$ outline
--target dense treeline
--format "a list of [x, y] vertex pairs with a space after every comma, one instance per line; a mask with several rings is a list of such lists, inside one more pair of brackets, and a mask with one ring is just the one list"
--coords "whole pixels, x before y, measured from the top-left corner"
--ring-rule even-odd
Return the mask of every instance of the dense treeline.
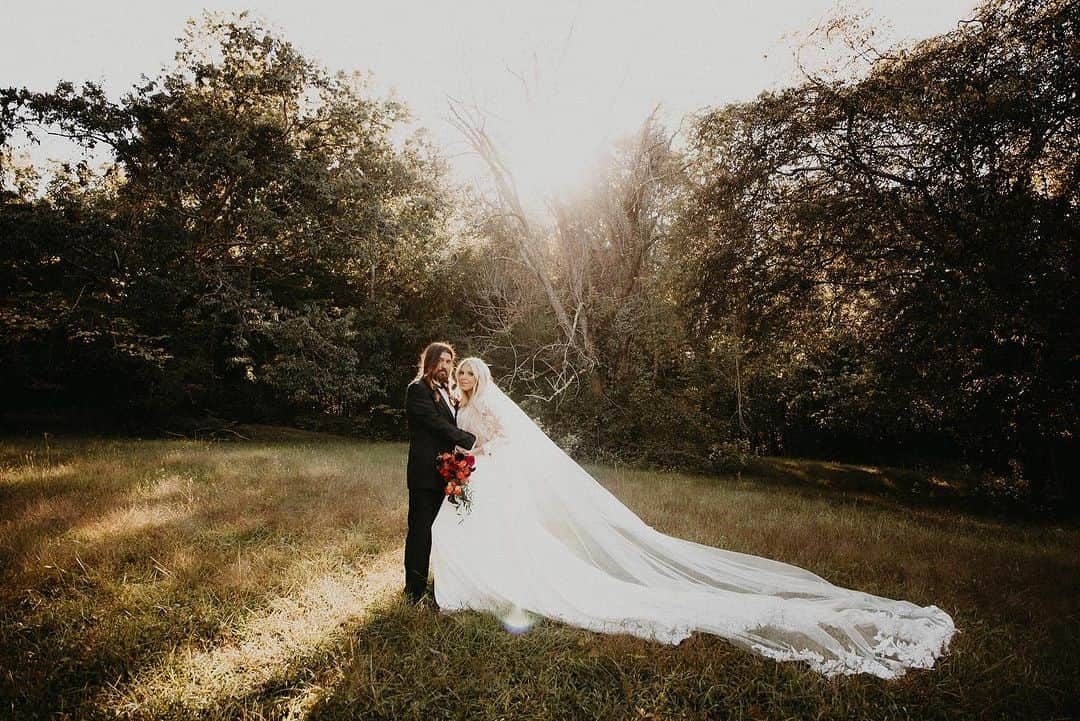
[[35, 133], [45, 129], [110, 151], [116, 162], [99, 174], [84, 164], [63, 168], [50, 179], [43, 198], [31, 192], [37, 181], [28, 171], [10, 171], [2, 205], [4, 382], [12, 404], [107, 410], [131, 428], [177, 416], [288, 420], [315, 414], [381, 422], [370, 409], [393, 399], [419, 338], [445, 332], [444, 287], [453, 284], [446, 224], [448, 206], [440, 162], [418, 138], [396, 148], [388, 136], [406, 117], [402, 105], [366, 98], [359, 77], [329, 74], [297, 53], [293, 46], [244, 18], [225, 20], [210, 17], [188, 29], [172, 70], [113, 103], [93, 84], [78, 90], [63, 82], [49, 94], [10, 89], [3, 96], [3, 129]]
[[878, 58], [861, 78], [820, 79], [691, 117], [685, 137], [675, 138], [652, 118], [615, 150], [581, 192], [553, 203], [547, 218], [526, 213], [481, 119], [455, 107], [457, 124], [492, 170], [491, 192], [459, 194], [444, 181], [441, 161], [419, 138], [392, 142], [407, 109], [366, 95], [356, 77], [330, 74], [248, 18], [207, 17], [189, 27], [173, 68], [113, 102], [95, 86], [0, 90], [0, 136], [51, 131], [109, 152], [113, 161], [100, 171], [79, 163], [42, 177], [5, 154], [0, 202], [3, 374], [9, 409], [51, 409], [77, 418], [90, 408], [134, 428], [178, 428], [181, 418], [268, 420], [334, 427], [372, 436], [400, 433], [400, 396], [420, 345], [441, 336], [489, 359], [498, 375], [573, 451], [696, 468], [737, 466], [749, 451], [895, 461], [959, 461], [1008, 477], [1019, 492], [1077, 494], [1068, 472], [1076, 465], [1078, 117], [1080, 46], [1077, 4], [1058, 0], [992, 0], [953, 32]]
[[1077, 384], [1077, 251], [1080, 166], [1080, 5], [1071, 2], [990, 2], [971, 23], [901, 54], [879, 58], [866, 78], [852, 84], [811, 79], [799, 87], [705, 114], [695, 125], [692, 148], [693, 191], [682, 232], [697, 334], [736, 335], [747, 356], [756, 422], [770, 447], [799, 452], [892, 447], [912, 452], [930, 448], [996, 466], [1039, 485], [1074, 468]]

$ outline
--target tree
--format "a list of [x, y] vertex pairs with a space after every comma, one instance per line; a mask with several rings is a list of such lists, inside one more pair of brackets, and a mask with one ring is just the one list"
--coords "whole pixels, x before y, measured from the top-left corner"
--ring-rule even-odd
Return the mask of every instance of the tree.
[[[419, 134], [398, 146], [390, 132], [408, 118], [399, 102], [368, 98], [360, 75], [328, 72], [303, 56], [289, 42], [241, 14], [232, 18], [208, 13], [189, 24], [172, 68], [113, 102], [93, 83], [78, 89], [65, 82], [48, 94], [8, 88], [0, 97], [0, 140], [15, 131], [58, 133], [78, 143], [108, 150], [114, 162], [98, 177], [85, 164], [58, 178], [43, 199], [16, 197], [3, 207], [18, 260], [7, 276], [7, 305], [41, 320], [52, 334], [73, 342], [86, 332], [68, 316], [50, 318], [48, 307], [86, 306], [91, 298], [114, 305], [86, 311], [102, 320], [94, 327], [141, 352], [143, 383], [120, 393], [123, 400], [153, 399], [158, 411], [208, 408], [237, 415], [365, 410], [395, 397], [392, 380], [408, 373], [416, 330], [446, 323], [445, 311], [436, 298], [448, 242], [443, 164]], [[25, 389], [42, 380], [48, 369], [27, 365], [14, 383]], [[72, 375], [44, 381], [83, 391], [93, 386], [91, 377]], [[38, 226], [70, 219], [70, 226], [45, 235]], [[69, 344], [60, 354], [79, 364], [78, 347]], [[48, 353], [40, 337], [35, 353]], [[33, 296], [46, 288], [57, 297]]]
[[[1075, 3], [1049, 0], [995, 0], [982, 6], [973, 21], [909, 50], [880, 55], [867, 76], [850, 82], [811, 77], [800, 86], [703, 114], [696, 122], [692, 152], [696, 190], [683, 218], [690, 273], [687, 282], [706, 331], [721, 328], [734, 313], [745, 317], [758, 354], [772, 345], [798, 345], [805, 356], [825, 358], [842, 345], [855, 354], [857, 376], [876, 394], [893, 435], [912, 438], [928, 432], [950, 439], [970, 457], [1017, 464], [1039, 493], [1048, 478], [1064, 479], [1063, 454], [1074, 448], [1076, 425], [1076, 255], [1078, 183], [1078, 9]], [[860, 422], [858, 415], [837, 420], [835, 412], [822, 426], [827, 433]]]

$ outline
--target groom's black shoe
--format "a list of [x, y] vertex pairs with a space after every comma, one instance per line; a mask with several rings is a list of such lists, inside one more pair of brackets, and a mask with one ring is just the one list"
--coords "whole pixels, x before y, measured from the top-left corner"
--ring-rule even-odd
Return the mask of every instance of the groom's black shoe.
[[432, 593], [424, 593], [420, 598], [408, 597], [409, 602], [416, 607], [437, 612], [441, 609], [440, 608]]
[[411, 605], [438, 612], [440, 608], [432, 592], [426, 592], [419, 596], [407, 590], [403, 592], [404, 599]]

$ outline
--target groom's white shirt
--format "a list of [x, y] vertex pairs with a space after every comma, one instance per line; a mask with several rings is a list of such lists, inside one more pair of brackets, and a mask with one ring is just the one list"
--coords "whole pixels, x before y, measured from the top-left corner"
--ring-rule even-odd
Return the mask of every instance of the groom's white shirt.
[[456, 419], [456, 410], [454, 406], [451, 402], [448, 394], [446, 390], [443, 386], [439, 386], [439, 391], [443, 398], [447, 406], [451, 410], [452, 416]]

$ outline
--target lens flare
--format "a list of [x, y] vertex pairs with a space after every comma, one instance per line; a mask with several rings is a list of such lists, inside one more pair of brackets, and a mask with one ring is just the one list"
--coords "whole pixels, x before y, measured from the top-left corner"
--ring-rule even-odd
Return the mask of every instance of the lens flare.
[[500, 615], [500, 619], [506, 630], [513, 634], [518, 635], [523, 634], [529, 630], [536, 622], [537, 618], [525, 610], [515, 605], [511, 610]]

